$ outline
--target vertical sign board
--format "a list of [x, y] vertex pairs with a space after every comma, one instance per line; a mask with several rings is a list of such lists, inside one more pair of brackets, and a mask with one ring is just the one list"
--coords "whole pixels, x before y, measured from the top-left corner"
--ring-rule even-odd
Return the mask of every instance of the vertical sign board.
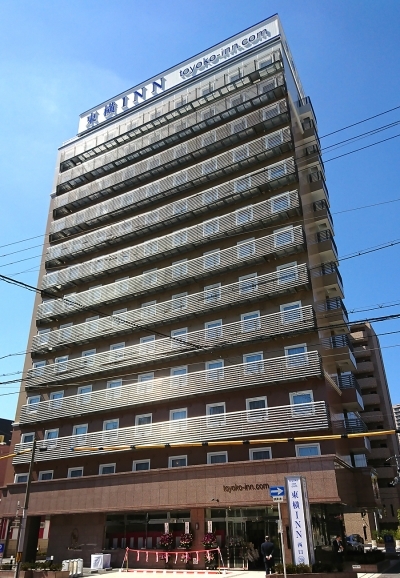
[[185, 522], [185, 533], [189, 533], [190, 531], [190, 524], [189, 522]]
[[213, 526], [212, 521], [209, 520], [207, 523], [207, 531], [208, 533], [212, 533], [213, 531]]
[[310, 564], [314, 563], [314, 552], [311, 528], [311, 521], [309, 504], [305, 479], [299, 476], [290, 476], [285, 478], [286, 484], [287, 501], [289, 514], [292, 543], [293, 562], [296, 564]]
[[0, 543], [0, 563], [2, 560], [4, 555], [5, 545], [4, 543]]
[[167, 533], [165, 534], [169, 533], [169, 524], [170, 523], [166, 522], [164, 524], [164, 533]]

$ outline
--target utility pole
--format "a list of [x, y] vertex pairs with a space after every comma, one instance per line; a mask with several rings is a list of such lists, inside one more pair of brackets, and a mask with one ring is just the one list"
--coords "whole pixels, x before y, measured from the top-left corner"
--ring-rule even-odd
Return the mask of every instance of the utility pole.
[[32, 474], [33, 466], [35, 457], [36, 443], [36, 439], [34, 439], [31, 451], [31, 457], [30, 461], [25, 493], [24, 502], [22, 508], [22, 515], [19, 528], [17, 544], [16, 565], [15, 569], [14, 578], [19, 578], [22, 556], [25, 538], [26, 525], [27, 519], [27, 512], [29, 504], [30, 493], [30, 489]]
[[282, 555], [282, 559], [284, 575], [284, 578], [287, 578], [286, 563], [286, 559], [285, 548], [283, 532], [283, 525], [281, 513], [281, 503], [282, 502], [278, 501], [278, 514], [279, 518], [278, 523], [278, 531], [280, 538], [280, 543]]

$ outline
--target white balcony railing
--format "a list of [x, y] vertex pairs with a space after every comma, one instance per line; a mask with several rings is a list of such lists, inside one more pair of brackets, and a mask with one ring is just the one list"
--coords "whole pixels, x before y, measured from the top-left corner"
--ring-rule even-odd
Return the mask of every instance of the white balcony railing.
[[29, 370], [27, 376], [27, 385], [36, 387], [53, 383], [59, 383], [83, 376], [114, 372], [122, 368], [137, 366], [151, 361], [174, 357], [201, 351], [205, 352], [233, 344], [246, 343], [279, 335], [301, 331], [314, 327], [314, 315], [312, 306], [308, 305], [300, 308], [292, 315], [288, 316], [286, 312], [280, 312], [262, 316], [246, 321], [234, 322], [216, 327], [187, 333], [174, 338], [167, 337], [144, 343], [140, 343], [113, 351], [109, 351], [47, 365]]
[[103, 286], [90, 289], [71, 296], [66, 295], [63, 299], [58, 299], [46, 301], [38, 306], [37, 313], [37, 318], [42, 319], [51, 317], [55, 315], [69, 315], [75, 311], [80, 311], [90, 308], [96, 304], [117, 302], [134, 295], [136, 296], [153, 293], [168, 286], [184, 285], [193, 280], [212, 276], [215, 280], [217, 273], [242, 267], [243, 263], [248, 264], [263, 261], [266, 255], [277, 254], [290, 254], [304, 247], [304, 237], [302, 228], [300, 225], [281, 233], [276, 233], [215, 252], [214, 259], [205, 255], [156, 270], [150, 271], [134, 277], [125, 279]]
[[212, 289], [170, 300], [158, 303], [153, 303], [149, 306], [89, 321], [57, 330], [41, 333], [33, 337], [32, 351], [46, 351], [81, 342], [87, 342], [100, 337], [130, 332], [173, 320], [189, 317], [196, 314], [223, 308], [233, 304], [238, 304], [259, 299], [264, 296], [270, 297], [274, 295], [287, 292], [306, 285], [309, 281], [307, 268], [306, 264], [302, 264], [259, 276], [253, 277]]
[[[87, 434], [84, 445], [80, 436], [68, 436], [39, 443], [35, 456], [35, 462], [86, 456], [100, 453], [120, 451], [111, 446], [126, 445], [154, 445], [180, 443], [203, 442], [265, 436], [301, 431], [315, 431], [326, 430], [331, 426], [325, 401], [274, 407], [267, 408], [261, 420], [259, 409], [234, 412], [209, 416], [201, 416], [180, 420], [179, 427], [176, 422], [167, 421]], [[30, 453], [15, 456], [13, 464], [30, 462]], [[90, 448], [110, 446], [109, 450], [102, 449], [74, 452], [73, 448], [83, 446]], [[32, 447], [32, 444], [17, 444], [14, 450], [19, 451]]]
[[170, 234], [159, 237], [154, 237], [148, 241], [71, 266], [62, 270], [49, 273], [43, 278], [42, 288], [47, 289], [53, 286], [60, 285], [64, 286], [74, 282], [81, 282], [98, 277], [110, 272], [128, 268], [134, 263], [136, 267], [142, 263], [149, 263], [172, 254], [183, 254], [186, 250], [209, 243], [211, 240], [225, 237], [227, 233], [233, 233], [255, 228], [272, 219], [276, 219], [277, 213], [284, 213], [294, 207], [299, 207], [299, 198], [296, 190], [284, 196], [280, 195], [279, 199], [273, 198], [243, 207], [237, 210], [183, 229], [179, 229]]
[[[204, 148], [204, 140], [209, 140], [211, 130], [213, 139], [211, 141], [214, 145], [220, 141], [232, 135], [232, 129], [235, 124], [244, 120], [244, 128], [249, 128], [260, 123], [265, 119], [263, 110], [256, 110], [238, 118], [232, 109], [230, 105], [228, 109], [232, 114], [225, 114], [225, 120], [230, 119], [224, 125], [214, 126], [210, 117], [215, 117], [217, 113], [214, 107], [203, 109], [203, 115], [206, 114], [207, 123], [200, 112], [195, 115], [199, 120], [197, 126], [194, 126], [192, 131], [187, 130], [190, 119], [186, 117], [183, 128], [181, 120], [172, 124], [169, 131], [171, 135], [179, 130], [185, 129], [190, 138], [182, 143], [182, 139], [177, 137], [173, 146], [162, 152], [152, 149], [150, 145], [160, 141], [161, 135], [155, 132], [113, 150], [102, 157], [98, 157], [69, 170], [59, 174], [59, 185], [71, 181], [73, 185], [74, 179], [80, 181], [79, 177], [94, 170], [94, 175], [102, 173], [102, 167], [120, 161], [113, 166], [122, 165], [136, 160], [135, 167], [135, 175], [149, 172], [149, 160], [140, 160], [144, 152], [153, 153], [152, 160], [160, 167], [191, 154]], [[63, 206], [62, 200], [64, 196], [68, 197], [68, 193], [59, 197], [55, 203], [56, 207]], [[229, 100], [237, 100], [241, 104], [243, 99], [240, 93]], [[276, 81], [271, 78], [270, 83], [271, 89], [275, 88]], [[200, 136], [197, 136], [204, 128], [209, 129]], [[242, 90], [242, 95], [249, 96]], [[249, 102], [248, 111], [252, 108]], [[221, 110], [221, 102], [217, 108]]]
[[[162, 198], [173, 195], [180, 191], [185, 191], [199, 185], [217, 179], [222, 173], [226, 175], [242, 167], [247, 168], [259, 161], [270, 158], [275, 150], [264, 136], [246, 144], [242, 143], [226, 152], [215, 155], [212, 159], [202, 161], [180, 170], [173, 171], [167, 176], [141, 186], [130, 184], [128, 175], [124, 174], [125, 179], [118, 183], [110, 182], [109, 194], [119, 192], [120, 194], [116, 197], [53, 221], [50, 228], [50, 234], [58, 233], [70, 227], [84, 225], [93, 220], [101, 218], [105, 220], [110, 217], [110, 212], [114, 217], [117, 211], [121, 213], [137, 208], [138, 204], [142, 206], [151, 204], [155, 198]], [[268, 112], [272, 115], [280, 116], [278, 104]], [[105, 178], [111, 181], [120, 173], [113, 173]], [[98, 182], [97, 186], [99, 190], [101, 182], [97, 180], [90, 184], [93, 189]], [[99, 192], [98, 196], [92, 195], [90, 199], [95, 200], [104, 196]], [[75, 193], [81, 189], [71, 191], [68, 195]], [[56, 199], [63, 199], [66, 195], [62, 195]], [[130, 170], [134, 172], [134, 165]], [[127, 188], [133, 189], [125, 192]], [[242, 159], [238, 160], [242, 154]], [[126, 174], [128, 169], [124, 169]]]
[[140, 406], [165, 400], [185, 398], [195, 395], [202, 395], [244, 387], [271, 384], [301, 380], [322, 375], [321, 362], [317, 350], [289, 357], [285, 356], [263, 360], [252, 363], [231, 365], [214, 369], [188, 373], [177, 376], [164, 377], [144, 382], [137, 381], [111, 389], [103, 389], [98, 391], [77, 395], [72, 395], [56, 400], [46, 400], [33, 404], [22, 406], [19, 420], [21, 424], [54, 420], [62, 418], [136, 406]]
[[[196, 214], [204, 214], [209, 210], [210, 202], [220, 206], [236, 202], [239, 195], [243, 198], [254, 196], [255, 191], [268, 182], [268, 169], [250, 173], [246, 177], [225, 182], [223, 184], [149, 211], [87, 233], [49, 247], [46, 253], [46, 262], [59, 259], [73, 258], [82, 254], [86, 254], [99, 248], [123, 242], [130, 238], [135, 238], [173, 223], [182, 222]], [[291, 206], [286, 205], [284, 196], [272, 197], [271, 202], [274, 206], [271, 210], [271, 218], [278, 218], [283, 210], [298, 206], [298, 198], [297, 205], [291, 197]], [[279, 198], [283, 201], [279, 210]]]

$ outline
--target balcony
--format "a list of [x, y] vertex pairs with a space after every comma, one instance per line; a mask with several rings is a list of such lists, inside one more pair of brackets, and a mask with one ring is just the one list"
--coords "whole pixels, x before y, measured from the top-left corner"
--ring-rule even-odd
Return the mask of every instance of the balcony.
[[[361, 390], [376, 389], [377, 387], [377, 381], [375, 377], [365, 377], [359, 376], [357, 379], [360, 386]], [[357, 367], [358, 371], [360, 371], [359, 369], [360, 363], [358, 363]]]
[[[61, 195], [106, 175], [116, 172], [122, 168], [131, 165], [151, 156], [155, 155], [160, 158], [160, 165], [164, 164], [177, 156], [171, 155], [169, 147], [186, 142], [189, 150], [195, 151], [202, 148], [202, 139], [207, 137], [207, 131], [216, 131], [216, 139], [210, 150], [217, 145], [218, 141], [231, 134], [227, 121], [232, 121], [239, 118], [246, 118], [248, 127], [264, 121], [263, 111], [257, 110], [272, 99], [264, 96], [265, 92], [259, 93], [256, 86], [252, 86], [235, 94], [234, 98], [230, 97], [216, 103], [210, 108], [203, 109], [169, 124], [164, 127], [116, 148], [59, 174], [57, 189], [57, 195]], [[277, 86], [282, 84], [282, 76], [269, 80], [269, 86], [263, 85], [262, 90], [273, 91]], [[288, 121], [287, 109], [281, 111], [282, 116], [281, 121]], [[271, 125], [268, 120], [264, 130], [276, 126], [276, 122]], [[57, 203], [57, 208], [65, 205]], [[233, 100], [239, 104], [231, 104]], [[199, 138], [200, 133], [205, 136]]]
[[335, 262], [327, 262], [316, 268], [312, 272], [312, 276], [317, 277], [321, 277], [326, 293], [330, 294], [334, 293], [343, 298], [344, 292], [342, 278], [337, 265]]
[[[61, 156], [60, 173], [106, 153], [122, 145], [158, 129], [164, 132], [175, 121], [186, 121], [190, 124], [188, 118], [206, 104], [211, 104], [215, 107], [219, 105], [219, 100], [233, 95], [238, 96], [244, 87], [249, 91], [254, 91], [253, 83], [261, 80], [263, 85], [268, 83], [268, 79], [284, 69], [279, 50], [272, 53], [272, 63], [260, 70], [253, 67], [240, 79], [227, 84], [225, 75], [217, 76], [214, 89], [206, 95], [201, 94], [197, 87], [188, 91], [187, 99], [182, 101], [178, 106], [171, 99], [164, 104], [165, 108], [160, 116], [152, 116], [149, 110], [135, 116], [135, 122], [132, 126], [131, 120], [120, 123], [118, 136], [112, 133], [105, 141], [103, 135], [97, 141], [94, 134], [95, 143], [93, 147], [83, 151], [71, 149], [62, 152]], [[223, 100], [223, 109], [226, 110], [227, 104]], [[257, 86], [256, 93], [260, 91]]]
[[324, 200], [329, 199], [329, 194], [328, 190], [326, 186], [324, 173], [319, 170], [315, 171], [312, 171], [308, 176], [309, 185], [311, 194], [313, 201]]
[[312, 142], [310, 143], [316, 142], [320, 148], [320, 143], [318, 135], [317, 125], [313, 117], [307, 117], [302, 120], [303, 136], [303, 140], [307, 142]]
[[175, 255], [181, 255], [194, 248], [225, 237], [257, 228], [261, 228], [277, 218], [277, 214], [281, 213], [281, 219], [287, 214], [287, 210], [294, 209], [299, 210], [299, 200], [297, 192], [282, 197], [263, 200], [259, 203], [249, 205], [237, 210], [187, 228], [176, 230], [172, 233], [139, 244], [78, 264], [70, 266], [59, 271], [49, 273], [43, 278], [42, 289], [48, 289], [60, 284], [64, 287], [98, 278], [107, 273], [132, 269], [132, 266], [148, 265], [160, 259]]
[[[269, 407], [261, 417], [259, 409], [220, 414], [211, 416], [201, 416], [180, 420], [179, 427], [172, 421], [155, 423], [87, 434], [84, 446], [93, 448], [109, 446], [109, 450], [90, 450], [90, 455], [116, 452], [115, 446], [124, 445], [137, 447], [170, 444], [214, 442], [221, 440], [244, 440], [254, 437], [262, 437], [266, 444], [265, 436], [287, 434], [297, 432], [329, 430], [330, 424], [326, 404], [322, 401], [292, 406]], [[51, 446], [45, 451], [40, 451], [41, 447], [46, 448], [46, 441], [39, 443], [35, 457], [35, 462], [72, 458], [73, 447], [80, 447], [82, 443], [78, 436], [69, 436], [51, 440]], [[13, 464], [30, 462], [30, 454], [17, 455], [13, 460]], [[32, 444], [17, 444], [15, 450], [19, 451], [32, 447]], [[82, 456], [88, 456], [86, 452], [78, 452]]]
[[368, 335], [366, 331], [361, 331], [363, 330], [357, 331], [353, 331], [352, 329], [351, 337], [355, 346], [363, 345], [364, 344], [368, 344]]
[[364, 405], [363, 398], [361, 394], [361, 390], [359, 385], [356, 379], [353, 374], [338, 374], [335, 381], [336, 381], [342, 393], [341, 400], [343, 408], [350, 412], [361, 411], [364, 409]]
[[293, 335], [315, 326], [313, 310], [311, 306], [304, 306], [289, 316], [287, 312], [281, 312], [254, 318], [248, 320], [221, 325], [211, 329], [205, 329], [183, 334], [178, 337], [167, 337], [145, 343], [140, 343], [119, 349], [64, 361], [29, 370], [27, 376], [27, 387], [38, 387], [55, 383], [59, 384], [81, 376], [113, 373], [115, 375], [119, 371], [159, 360], [185, 356], [200, 352], [210, 352], [218, 348], [223, 348], [241, 343], [245, 344], [282, 335]]
[[39, 305], [37, 312], [38, 319], [70, 314], [74, 311], [82, 311], [100, 303], [114, 303], [125, 299], [134, 294], [138, 296], [158, 292], [161, 288], [187, 285], [195, 279], [202, 279], [220, 274], [225, 271], [240, 268], [245, 264], [264, 262], [268, 256], [290, 254], [296, 253], [304, 250], [304, 237], [302, 227], [298, 226], [284, 231], [283, 235], [279, 232], [218, 251], [213, 252], [214, 257], [205, 255], [169, 266], [162, 269], [150, 271], [134, 277], [115, 282], [105, 286], [93, 288], [72, 296], [66, 296], [62, 299], [48, 301]]
[[206, 291], [189, 295], [176, 299], [153, 304], [149, 306], [112, 316], [108, 316], [65, 328], [36, 335], [33, 339], [32, 349], [36, 352], [46, 352], [50, 349], [55, 350], [68, 345], [83, 343], [112, 335], [120, 335], [126, 333], [131, 333], [137, 329], [146, 328], [166, 323], [179, 319], [189, 318], [198, 314], [216, 310], [220, 311], [233, 305], [265, 299], [273, 298], [280, 294], [297, 291], [308, 287], [309, 281], [307, 267], [304, 263], [294, 267], [247, 279]]
[[318, 251], [319, 249], [321, 259], [327, 262], [338, 262], [338, 253], [336, 244], [333, 237], [333, 233], [329, 230], [325, 230], [317, 233], [316, 236], [316, 241], [318, 244]]
[[391, 453], [389, 448], [385, 447], [372, 447], [371, 450], [370, 460], [382, 460], [382, 465], [385, 460], [391, 456]]
[[[386, 479], [389, 481], [392, 481], [396, 475], [396, 469], [393, 467], [385, 466], [384, 467], [382, 463], [382, 467], [375, 467], [375, 469], [379, 478]], [[394, 492], [396, 492], [397, 488], [396, 489], [395, 487]]]
[[[374, 373], [374, 366], [372, 362], [370, 361], [357, 361], [357, 374], [367, 373], [372, 374], [370, 373]], [[364, 388], [366, 382], [364, 382], [360, 375], [358, 378], [361, 385], [361, 382], [363, 382]], [[355, 351], [355, 357], [358, 359], [357, 351]], [[374, 378], [367, 378], [370, 379], [376, 379]], [[374, 382], [376, 385], [376, 380]]]
[[318, 223], [318, 226], [328, 229], [332, 231], [334, 230], [333, 222], [331, 213], [326, 199], [321, 199], [313, 203], [314, 218], [316, 223]]
[[333, 431], [335, 433], [342, 432], [347, 434], [356, 433], [363, 433], [368, 431], [368, 428], [364, 422], [361, 418], [347, 418], [344, 420], [332, 421]]
[[369, 412], [364, 412], [362, 413], [362, 417], [365, 423], [370, 424], [382, 424], [384, 420], [382, 411], [367, 411]]
[[316, 308], [317, 314], [317, 318], [319, 318], [321, 322], [320, 328], [328, 327], [332, 328], [333, 324], [344, 330], [349, 329], [348, 325], [349, 323], [347, 310], [341, 298], [339, 297], [333, 297], [331, 298], [327, 298], [323, 303], [318, 303]]
[[[200, 185], [207, 185], [222, 177], [234, 176], [237, 171], [244, 170], [250, 172], [259, 165], [260, 161], [271, 161], [276, 155], [280, 155], [291, 150], [293, 146], [289, 129], [283, 129], [268, 136], [259, 138], [199, 163], [157, 181], [125, 192], [121, 190], [121, 194], [113, 198], [80, 211], [61, 219], [57, 219], [52, 222], [50, 228], [51, 241], [56, 240], [70, 233], [75, 227], [76, 233], [91, 226], [103, 223], [150, 205], [156, 200], [168, 198], [178, 193], [191, 192]], [[292, 183], [297, 179], [294, 160], [290, 158], [273, 164], [265, 169], [266, 182], [280, 186]], [[245, 186], [247, 176], [237, 179], [243, 183], [242, 187], [248, 189], [252, 185]]]
[[[148, 159], [132, 164], [129, 168], [117, 169], [107, 176], [97, 178], [92, 182], [79, 186], [79, 178], [76, 184], [79, 188], [75, 188], [55, 198], [54, 210], [57, 217], [67, 213], [70, 209], [84, 206], [96, 199], [136, 187], [146, 180], [154, 180], [157, 174], [176, 170], [182, 162], [193, 163], [200, 149], [207, 154], [201, 137], [197, 137], [191, 141], [186, 141], [186, 146], [191, 148], [195, 156], [179, 162], [181, 143], [151, 157], [152, 165], [150, 167]], [[219, 127], [218, 132], [225, 134], [225, 138], [229, 138], [229, 147], [236, 140], [245, 138], [247, 129], [238, 130], [237, 125], [246, 125], [246, 118], [241, 118]], [[269, 93], [264, 94], [265, 105], [276, 100], [275, 91], [276, 87], [284, 82], [283, 77], [281, 76], [270, 80]], [[264, 118], [261, 111], [252, 114], [258, 116], [259, 122]], [[225, 114], [225, 120], [229, 119], [229, 110]], [[218, 148], [222, 148], [223, 138]], [[211, 143], [212, 148], [217, 143]], [[154, 135], [154, 142], [158, 142]], [[208, 128], [205, 122], [203, 127]], [[240, 132], [245, 133], [240, 136]], [[101, 172], [100, 168], [97, 172]]]
[[21, 424], [56, 420], [67, 417], [72, 417], [113, 410], [146, 405], [151, 403], [200, 395], [209, 395], [220, 391], [225, 392], [240, 388], [291, 382], [321, 376], [322, 372], [320, 357], [316, 351], [311, 351], [304, 354], [299, 354], [289, 361], [286, 356], [258, 361], [253, 364], [237, 364], [210, 370], [189, 373], [177, 376], [166, 377], [144, 382], [134, 382], [111, 390], [106, 389], [86, 394], [66, 396], [62, 399], [41, 401], [36, 404], [26, 405], [21, 408], [20, 419]]
[[345, 371], [349, 369], [354, 370], [357, 366], [353, 353], [353, 347], [347, 334], [342, 334], [338, 335], [334, 335], [328, 338], [323, 338], [321, 342], [324, 348], [334, 350], [334, 362]]
[[380, 396], [376, 393], [372, 393], [368, 394], [364, 393], [363, 397], [365, 405], [368, 406], [378, 406], [382, 403], [381, 402]]

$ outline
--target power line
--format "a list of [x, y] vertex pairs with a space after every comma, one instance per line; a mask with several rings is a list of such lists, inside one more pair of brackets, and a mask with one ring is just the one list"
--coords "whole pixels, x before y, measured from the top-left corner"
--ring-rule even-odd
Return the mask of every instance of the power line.
[[320, 137], [320, 139], [325, 138], [332, 135], [343, 131], [368, 121], [386, 114], [395, 110], [396, 110], [400, 109], [400, 105], [382, 112], [362, 120], [331, 132], [324, 135]]

